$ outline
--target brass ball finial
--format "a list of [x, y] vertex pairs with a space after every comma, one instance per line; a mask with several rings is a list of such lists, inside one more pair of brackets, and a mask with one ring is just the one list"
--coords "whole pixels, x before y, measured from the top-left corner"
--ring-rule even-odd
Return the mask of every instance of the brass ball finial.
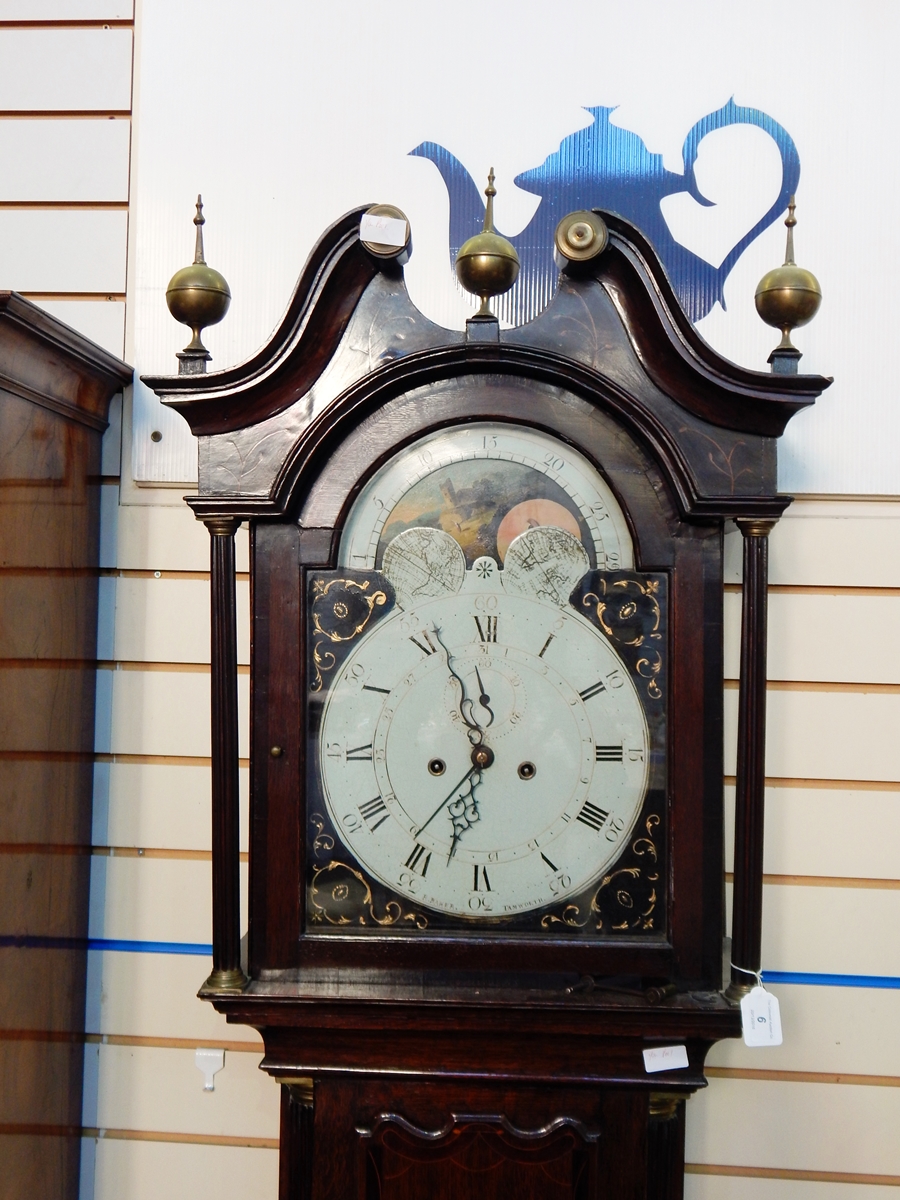
[[[791, 195], [785, 224], [787, 228], [785, 263], [781, 266], [770, 271], [760, 280], [755, 293], [756, 308], [761, 320], [782, 331], [781, 341], [768, 360], [779, 373], [795, 372], [801, 354], [793, 344], [790, 336], [792, 329], [805, 325], [814, 318], [821, 304], [822, 294], [818, 280], [811, 272], [797, 266], [794, 257], [793, 229], [796, 224], [795, 209], [795, 197]], [[785, 361], [779, 370], [779, 360]]]
[[205, 263], [202, 228], [204, 224], [202, 197], [198, 195], [193, 223], [196, 227], [195, 255], [193, 264], [176, 272], [169, 282], [166, 293], [167, 306], [175, 319], [191, 328], [193, 336], [188, 346], [178, 356], [180, 374], [204, 373], [211, 356], [203, 344], [200, 336], [203, 329], [221, 321], [227, 312], [231, 301], [230, 289], [224, 277]]
[[512, 244], [495, 231], [493, 223], [493, 199], [496, 194], [494, 169], [491, 167], [485, 194], [487, 198], [482, 232], [468, 239], [459, 250], [456, 262], [456, 272], [461, 285], [469, 292], [480, 297], [482, 304], [475, 317], [493, 317], [488, 304], [490, 297], [503, 294], [511, 288], [518, 277], [520, 266], [518, 255]]

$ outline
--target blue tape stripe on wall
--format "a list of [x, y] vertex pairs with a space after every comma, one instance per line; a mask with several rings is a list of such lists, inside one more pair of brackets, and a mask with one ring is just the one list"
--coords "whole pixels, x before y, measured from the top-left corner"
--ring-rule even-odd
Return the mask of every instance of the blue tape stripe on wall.
[[[0, 947], [56, 949], [85, 949], [89, 950], [191, 955], [208, 957], [212, 955], [212, 944], [94, 938], [84, 939], [27, 935], [0, 935]], [[762, 971], [763, 980], [771, 984], [784, 984], [889, 989], [900, 989], [900, 976], [881, 976], [769, 971]]]
[[0, 947], [110, 951], [119, 951], [139, 953], [152, 953], [212, 956], [212, 944], [94, 938], [50, 937], [31, 935], [0, 935]]
[[867, 988], [900, 989], [900, 977], [857, 975], [762, 971], [764, 982], [770, 983]]

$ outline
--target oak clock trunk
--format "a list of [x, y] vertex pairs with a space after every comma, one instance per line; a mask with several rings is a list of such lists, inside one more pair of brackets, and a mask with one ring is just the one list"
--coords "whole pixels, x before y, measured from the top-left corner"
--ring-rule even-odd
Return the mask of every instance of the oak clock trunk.
[[[739, 1013], [723, 991], [723, 532], [733, 519], [752, 543], [754, 602], [745, 614], [746, 678], [742, 680], [742, 809], [749, 832], [738, 852], [743, 968], [759, 948], [761, 741], [765, 533], [790, 501], [776, 491], [776, 440], [792, 414], [812, 402], [828, 381], [748, 372], [717, 357], [687, 322], [651, 248], [635, 228], [608, 214], [609, 244], [600, 257], [564, 272], [552, 302], [533, 323], [502, 332], [493, 318], [473, 318], [462, 333], [433, 326], [409, 302], [399, 264], [360, 243], [358, 210], [331, 227], [313, 253], [280, 329], [252, 361], [220, 373], [148, 380], [200, 437], [200, 489], [190, 505], [210, 529], [214, 642], [214, 971], [200, 992], [231, 1020], [256, 1026], [266, 1042], [263, 1066], [281, 1086], [281, 1200], [399, 1200], [408, 1197], [672, 1200], [682, 1194], [686, 1098], [703, 1085], [708, 1047], [739, 1032]], [[249, 951], [241, 963], [238, 914], [233, 531], [242, 520], [250, 523], [252, 604]], [[644, 1051], [671, 1048], [672, 1068], [648, 1072]]]

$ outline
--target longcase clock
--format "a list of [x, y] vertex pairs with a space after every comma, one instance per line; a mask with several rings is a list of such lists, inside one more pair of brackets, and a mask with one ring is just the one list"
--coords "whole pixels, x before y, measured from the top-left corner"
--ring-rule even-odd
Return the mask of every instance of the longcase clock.
[[[815, 400], [826, 379], [747, 372], [717, 357], [686, 321], [652, 249], [634, 227], [607, 213], [608, 246], [591, 260], [565, 264], [554, 300], [533, 323], [507, 331], [483, 314], [456, 333], [429, 323], [407, 298], [399, 253], [360, 242], [360, 210], [328, 229], [308, 263], [282, 325], [258, 356], [235, 369], [147, 381], [200, 436], [200, 493], [188, 502], [212, 534], [213, 665], [214, 971], [200, 992], [232, 1021], [255, 1025], [266, 1042], [263, 1066], [282, 1087], [281, 1200], [397, 1200], [420, 1195], [638, 1200], [682, 1195], [685, 1098], [704, 1085], [703, 1060], [713, 1042], [739, 1033], [739, 1015], [723, 991], [723, 529], [737, 519], [746, 540], [737, 921], [749, 930], [735, 950], [736, 967], [753, 968], [761, 791], [766, 533], [790, 501], [776, 492], [776, 441], [792, 414]], [[233, 533], [250, 522], [252, 598], [251, 838], [248, 955], [241, 964], [238, 920], [237, 747]], [[648, 1073], [644, 1050], [670, 1047], [674, 1068]]]

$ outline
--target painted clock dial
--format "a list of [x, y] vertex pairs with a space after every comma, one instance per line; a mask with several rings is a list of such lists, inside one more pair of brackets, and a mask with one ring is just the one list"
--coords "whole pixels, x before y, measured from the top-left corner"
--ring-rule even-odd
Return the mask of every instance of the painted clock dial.
[[[312, 912], [330, 924], [355, 923], [339, 902], [364, 888], [375, 925], [393, 925], [391, 913], [407, 904], [416, 926], [518, 922], [531, 918], [581, 927], [571, 914], [600, 911], [589, 895], [609, 870], [659, 818], [645, 811], [662, 740], [660, 719], [648, 704], [662, 659], [655, 646], [641, 659], [624, 651], [648, 637], [647, 613], [659, 624], [659, 602], [631, 568], [632, 546], [624, 515], [599, 473], [576, 451], [551, 437], [517, 426], [480, 423], [448, 430], [414, 444], [390, 461], [360, 493], [344, 528], [340, 557], [344, 569], [311, 579], [314, 795], [320, 807], [313, 813]], [[638, 637], [622, 617], [640, 611]], [[384, 917], [378, 918], [372, 889], [381, 889]]]
[[601, 569], [630, 568], [633, 564], [632, 543], [626, 520], [613, 492], [597, 471], [576, 449], [536, 430], [513, 424], [478, 422], [445, 430], [417, 441], [394, 457], [361, 491], [346, 522], [341, 541], [340, 564], [357, 569], [380, 567], [386, 547], [399, 532], [412, 527], [437, 527], [450, 534], [462, 548], [468, 567], [481, 555], [490, 555], [502, 565], [510, 542], [526, 528], [557, 525], [583, 542], [591, 566]]
[[380, 621], [347, 658], [328, 695], [322, 722], [323, 774], [326, 801], [332, 821], [359, 862], [386, 885], [431, 908], [461, 916], [516, 913], [539, 908], [582, 890], [617, 854], [620, 841], [628, 837], [645, 794], [649, 736], [637, 691], [614, 650], [586, 621], [539, 600], [502, 592], [493, 559], [479, 558], [456, 594], [426, 600]]

